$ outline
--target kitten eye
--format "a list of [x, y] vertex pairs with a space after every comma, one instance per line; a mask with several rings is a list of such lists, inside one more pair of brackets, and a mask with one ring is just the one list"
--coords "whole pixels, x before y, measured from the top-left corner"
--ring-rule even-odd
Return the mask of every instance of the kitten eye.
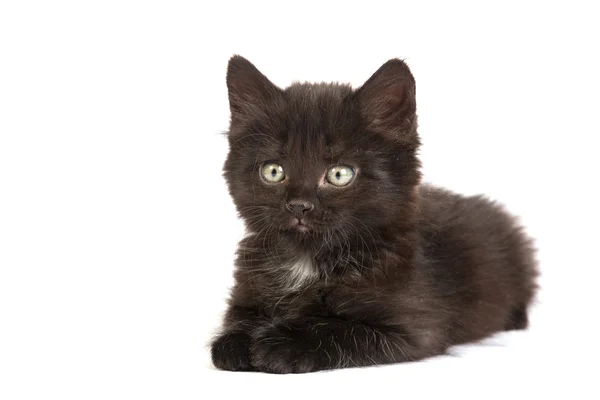
[[276, 183], [281, 182], [285, 178], [285, 174], [282, 166], [278, 164], [274, 163], [267, 163], [262, 166], [261, 174], [264, 180], [269, 183]]
[[328, 182], [336, 186], [345, 186], [349, 184], [354, 176], [355, 172], [351, 167], [343, 165], [335, 166], [330, 168], [326, 175], [326, 178]]

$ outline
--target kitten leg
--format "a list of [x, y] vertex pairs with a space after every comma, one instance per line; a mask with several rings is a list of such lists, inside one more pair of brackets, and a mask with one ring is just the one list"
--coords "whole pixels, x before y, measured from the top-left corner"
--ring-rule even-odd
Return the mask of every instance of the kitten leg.
[[237, 306], [230, 306], [227, 311], [225, 318], [224, 330], [211, 342], [211, 351], [212, 361], [216, 368], [224, 370], [237, 371], [251, 371], [253, 368], [250, 362], [251, 331], [261, 324], [262, 319], [256, 310]]
[[413, 339], [399, 328], [383, 327], [373, 327], [360, 322], [327, 317], [312, 317], [300, 322], [285, 324], [273, 324], [256, 329], [253, 333], [253, 343], [251, 349], [251, 363], [257, 370], [274, 373], [301, 373], [321, 370], [392, 363], [408, 361], [424, 357], [428, 352], [418, 348]]
[[224, 370], [235, 371], [250, 371], [253, 369], [250, 363], [250, 345], [251, 341], [250, 337], [247, 333], [240, 331], [229, 331], [218, 336], [211, 344], [211, 351], [212, 361], [216, 368]]

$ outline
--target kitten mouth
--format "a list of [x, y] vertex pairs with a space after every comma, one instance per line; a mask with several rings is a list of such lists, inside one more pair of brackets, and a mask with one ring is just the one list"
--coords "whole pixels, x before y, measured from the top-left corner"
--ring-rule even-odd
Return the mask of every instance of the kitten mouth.
[[301, 222], [299, 222], [296, 227], [297, 230], [303, 233], [307, 233], [310, 232], [310, 228], [306, 225]]
[[310, 226], [306, 223], [306, 221], [299, 219], [294, 219], [294, 221], [290, 224], [290, 228], [293, 230], [303, 233], [308, 233], [312, 230]]

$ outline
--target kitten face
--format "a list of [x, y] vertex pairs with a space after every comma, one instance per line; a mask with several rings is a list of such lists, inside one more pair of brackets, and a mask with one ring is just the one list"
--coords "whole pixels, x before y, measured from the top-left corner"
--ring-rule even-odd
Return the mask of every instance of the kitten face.
[[251, 232], [270, 235], [284, 235], [298, 242], [341, 242], [356, 234], [364, 234], [390, 223], [391, 218], [410, 206], [413, 190], [419, 179], [418, 162], [415, 155], [418, 145], [414, 107], [414, 82], [405, 64], [395, 59], [391, 68], [384, 66], [361, 88], [355, 91], [347, 85], [329, 84], [295, 84], [284, 90], [273, 85], [251, 64], [240, 56], [229, 61], [228, 84], [232, 115], [229, 136], [230, 150], [224, 169], [227, 182], [238, 211]]

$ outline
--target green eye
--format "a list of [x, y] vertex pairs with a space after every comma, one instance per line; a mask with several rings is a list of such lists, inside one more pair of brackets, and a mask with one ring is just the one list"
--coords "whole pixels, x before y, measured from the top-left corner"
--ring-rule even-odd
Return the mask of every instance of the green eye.
[[329, 169], [326, 175], [326, 178], [328, 182], [336, 186], [345, 186], [349, 184], [354, 176], [355, 172], [351, 167], [343, 165], [339, 165]]
[[278, 164], [274, 163], [267, 163], [262, 166], [261, 174], [264, 180], [269, 183], [276, 183], [281, 182], [285, 178], [285, 174], [282, 166]]

